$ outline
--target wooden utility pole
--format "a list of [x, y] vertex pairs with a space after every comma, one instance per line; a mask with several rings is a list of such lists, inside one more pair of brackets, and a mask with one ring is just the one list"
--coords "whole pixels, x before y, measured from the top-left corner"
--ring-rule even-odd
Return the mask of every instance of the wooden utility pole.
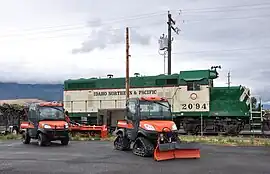
[[172, 22], [174, 22], [171, 17], [171, 15], [169, 11], [168, 14], [168, 23], [167, 21], [168, 27], [168, 49], [167, 47], [168, 53], [168, 75], [171, 75], [171, 48], [172, 50], [171, 45], [172, 44], [171, 41], [172, 43], [171, 32]]
[[129, 98], [129, 90], [130, 86], [129, 77], [129, 55], [130, 57], [129, 52], [129, 29], [130, 28], [126, 27], [126, 102]]
[[227, 81], [228, 87], [230, 87], [231, 81], [231, 76], [230, 72], [228, 72]]
[[171, 58], [172, 46], [172, 42], [171, 29], [173, 29], [176, 34], [179, 34], [180, 29], [178, 27], [174, 28], [173, 25], [175, 25], [176, 22], [172, 19], [172, 17], [169, 11], [168, 12], [168, 22], [167, 20], [168, 28], [168, 49], [167, 47], [168, 54], [168, 75], [171, 75]]

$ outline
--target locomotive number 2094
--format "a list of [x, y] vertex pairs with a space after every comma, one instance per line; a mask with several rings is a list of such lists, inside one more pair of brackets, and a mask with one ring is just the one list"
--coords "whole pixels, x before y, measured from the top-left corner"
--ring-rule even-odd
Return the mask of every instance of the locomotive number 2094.
[[190, 104], [182, 104], [182, 109], [185, 110], [190, 109], [188, 110], [197, 109], [199, 110], [200, 109], [206, 110], [207, 109], [207, 105], [205, 103], [203, 104], [197, 103], [193, 104], [189, 103]]

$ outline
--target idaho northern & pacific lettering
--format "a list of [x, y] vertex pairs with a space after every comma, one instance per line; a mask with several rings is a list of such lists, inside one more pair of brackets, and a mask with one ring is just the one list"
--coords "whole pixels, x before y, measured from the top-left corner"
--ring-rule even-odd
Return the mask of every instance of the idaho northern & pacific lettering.
[[[122, 95], [126, 95], [126, 91], [95, 91], [94, 94], [94, 96], [109, 96]], [[157, 90], [132, 90], [134, 91], [130, 91], [130, 95], [150, 95], [157, 94]]]

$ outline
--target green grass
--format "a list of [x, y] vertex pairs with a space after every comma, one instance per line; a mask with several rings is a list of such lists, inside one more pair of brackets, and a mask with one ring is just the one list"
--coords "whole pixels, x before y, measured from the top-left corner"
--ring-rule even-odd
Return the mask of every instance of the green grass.
[[[199, 136], [181, 135], [183, 136], [179, 136], [182, 141], [187, 142], [196, 142], [206, 144], [224, 145], [233, 146], [270, 146], [270, 139], [266, 138], [257, 138], [250, 136], [252, 137], [235, 137], [215, 136]], [[71, 135], [70, 137], [72, 141], [113, 141], [115, 138], [115, 136], [110, 135], [106, 138], [100, 138], [99, 136], [93, 137], [86, 135], [81, 134], [77, 134], [73, 136]], [[21, 138], [21, 137], [22, 136], [18, 135], [8, 134], [10, 135], [0, 135], [0, 141], [9, 140], [17, 140]]]
[[70, 138], [71, 136], [71, 140], [76, 141], [92, 141], [96, 140], [105, 141], [113, 141], [115, 138], [116, 137], [109, 134], [107, 138], [100, 138], [99, 136], [93, 137], [87, 135], [81, 134], [77, 134], [73, 136], [71, 134]]
[[[196, 136], [182, 135], [184, 136], [179, 136], [182, 141], [187, 142], [196, 142], [206, 144], [222, 145], [235, 146], [270, 146], [270, 139], [264, 138], [266, 139], [261, 138], [249, 137], [235, 137], [215, 136]], [[94, 138], [78, 135], [71, 138], [73, 139], [71, 140], [82, 141], [100, 140], [107, 141], [112, 141], [116, 138], [114, 136], [110, 135], [109, 134], [108, 138], [100, 139], [102, 138]]]
[[256, 138], [252, 136], [250, 137], [234, 137], [216, 136], [193, 136], [183, 135], [185, 136], [180, 136], [180, 138], [182, 141], [191, 142], [197, 142], [207, 144], [223, 145], [236, 146], [270, 146], [270, 140], [267, 138]]
[[77, 134], [73, 136], [71, 134], [70, 137], [73, 142], [74, 141], [91, 141], [96, 140], [100, 140], [102, 139], [98, 136], [96, 136], [94, 137], [82, 134]]
[[9, 134], [7, 135], [0, 135], [0, 141], [9, 140], [17, 140], [21, 139], [21, 136], [19, 135], [13, 134]]

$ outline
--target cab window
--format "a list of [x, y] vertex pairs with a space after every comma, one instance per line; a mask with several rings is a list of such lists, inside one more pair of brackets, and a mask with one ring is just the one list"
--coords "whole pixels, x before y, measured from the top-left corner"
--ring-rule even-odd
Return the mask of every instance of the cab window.
[[37, 120], [36, 107], [36, 106], [32, 104], [32, 105], [29, 106], [28, 116], [30, 121], [35, 122]]
[[63, 108], [61, 107], [50, 107], [44, 106], [39, 108], [39, 115], [41, 120], [59, 120], [57, 119], [63, 120], [65, 118]]
[[198, 82], [194, 81], [190, 82], [187, 82], [187, 90], [190, 91], [199, 91], [200, 89], [200, 84]]
[[135, 102], [129, 102], [128, 109], [129, 107], [129, 112], [132, 112], [130, 113], [135, 114], [136, 109], [135, 108]]
[[128, 109], [127, 117], [129, 120], [133, 120], [135, 118], [133, 118], [136, 112], [136, 105], [134, 101], [129, 101], [127, 107], [128, 105], [127, 109]]

